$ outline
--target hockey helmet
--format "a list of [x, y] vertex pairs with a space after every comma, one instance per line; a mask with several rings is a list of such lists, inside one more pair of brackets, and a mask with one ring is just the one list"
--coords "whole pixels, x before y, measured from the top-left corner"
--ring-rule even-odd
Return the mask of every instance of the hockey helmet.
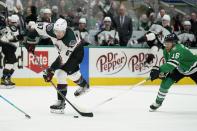
[[179, 39], [175, 33], [170, 33], [172, 34], [169, 34], [165, 37], [164, 42], [164, 43], [169, 42], [173, 42], [175, 45], [179, 40]]
[[12, 15], [8, 17], [9, 22], [15, 23], [19, 23], [19, 16], [17, 15]]
[[162, 20], [165, 20], [170, 22], [171, 20], [170, 16], [166, 14], [162, 17]]
[[54, 31], [66, 31], [67, 27], [67, 21], [65, 19], [59, 18], [54, 24]]

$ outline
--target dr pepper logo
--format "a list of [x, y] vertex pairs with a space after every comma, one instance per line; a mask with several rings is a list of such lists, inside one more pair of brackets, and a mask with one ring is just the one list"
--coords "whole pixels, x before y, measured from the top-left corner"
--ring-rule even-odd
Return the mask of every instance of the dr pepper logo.
[[36, 59], [32, 53], [28, 53], [28, 64], [27, 68], [28, 68], [33, 71], [37, 73], [40, 73], [41, 72], [48, 67], [48, 51], [35, 51], [35, 53]]
[[106, 54], [100, 56], [97, 60], [96, 66], [98, 71], [104, 74], [108, 74], [108, 75], [117, 73], [125, 67], [127, 60], [126, 54], [123, 52], [110, 52]]
[[146, 59], [148, 54], [142, 53], [141, 51], [141, 53], [134, 55], [130, 58], [128, 62], [128, 66], [129, 70], [133, 73], [138, 73], [136, 74], [141, 75], [149, 73], [153, 66], [158, 65], [162, 65], [164, 62], [163, 56], [162, 58], [158, 58], [158, 57], [156, 54], [154, 59], [153, 62], [149, 65], [145, 65], [144, 63]]

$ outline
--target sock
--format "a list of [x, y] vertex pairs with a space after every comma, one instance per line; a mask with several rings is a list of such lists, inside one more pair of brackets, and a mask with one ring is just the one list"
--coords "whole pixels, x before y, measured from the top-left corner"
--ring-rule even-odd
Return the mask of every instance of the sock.
[[[65, 97], [67, 93], [67, 84], [58, 84], [57, 86], [57, 90], [61, 92]], [[58, 100], [64, 100], [64, 98], [62, 98], [62, 97], [58, 92], [57, 94]]]
[[163, 102], [168, 92], [168, 90], [163, 89], [159, 89], [159, 91], [156, 99], [156, 103], [161, 105]]
[[157, 105], [158, 104], [162, 104], [167, 94], [169, 89], [172, 85], [172, 83], [173, 85], [175, 81], [170, 78], [165, 78], [167, 79], [163, 79], [161, 85], [161, 86], [158, 93], [156, 100]]
[[7, 69], [3, 69], [3, 74], [2, 79], [6, 79], [8, 76], [9, 78], [10, 70]]
[[15, 70], [14, 69], [10, 69], [12, 70], [9, 70], [9, 74], [7, 78], [10, 79], [13, 74]]

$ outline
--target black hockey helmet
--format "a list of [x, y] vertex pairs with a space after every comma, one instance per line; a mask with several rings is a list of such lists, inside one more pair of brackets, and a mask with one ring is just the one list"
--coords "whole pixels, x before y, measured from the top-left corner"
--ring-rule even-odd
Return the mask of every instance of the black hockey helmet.
[[180, 40], [179, 39], [175, 33], [173, 33], [166, 35], [166, 36], [164, 40], [164, 44], [166, 42], [170, 42], [168, 41], [175, 43], [176, 43]]

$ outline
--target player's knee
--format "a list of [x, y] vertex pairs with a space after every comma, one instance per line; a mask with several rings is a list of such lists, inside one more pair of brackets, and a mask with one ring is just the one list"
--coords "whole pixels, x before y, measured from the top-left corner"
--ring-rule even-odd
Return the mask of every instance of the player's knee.
[[56, 75], [58, 84], [67, 84], [67, 83], [66, 79], [67, 75], [63, 70], [58, 70]]
[[12, 64], [5, 64], [5, 69], [11, 70], [12, 68], [13, 70], [14, 65]]

